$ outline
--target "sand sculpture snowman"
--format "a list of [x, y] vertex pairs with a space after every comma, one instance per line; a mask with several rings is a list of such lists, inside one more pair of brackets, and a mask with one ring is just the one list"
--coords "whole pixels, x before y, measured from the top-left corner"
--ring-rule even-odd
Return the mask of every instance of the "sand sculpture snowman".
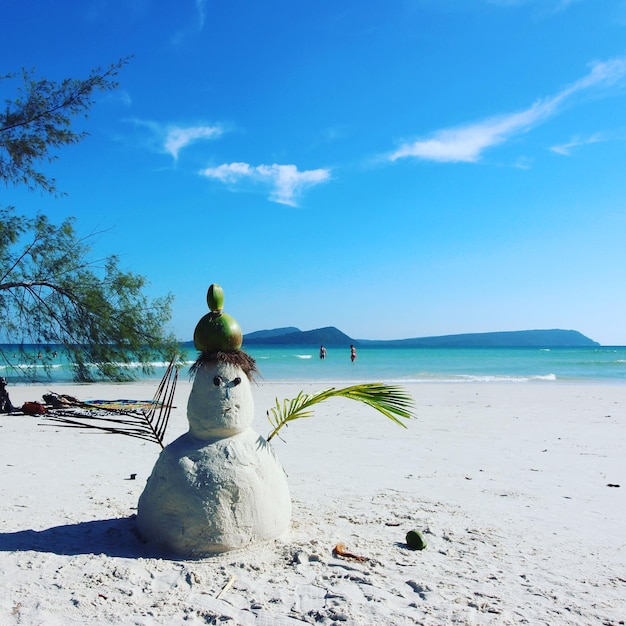
[[138, 503], [137, 521], [139, 530], [145, 539], [178, 556], [197, 557], [239, 548], [280, 537], [288, 529], [291, 515], [291, 502], [286, 476], [267, 441], [251, 428], [254, 410], [250, 379], [255, 370], [254, 360], [241, 350], [242, 334], [237, 322], [223, 311], [223, 290], [217, 285], [211, 285], [207, 296], [210, 312], [201, 319], [194, 332], [194, 345], [202, 353], [193, 369], [195, 376], [187, 407], [189, 431], [167, 446], [160, 455]]

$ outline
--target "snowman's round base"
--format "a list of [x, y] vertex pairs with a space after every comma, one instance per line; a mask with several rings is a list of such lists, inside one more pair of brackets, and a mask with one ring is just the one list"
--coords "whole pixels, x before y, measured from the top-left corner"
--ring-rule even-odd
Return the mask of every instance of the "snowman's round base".
[[197, 439], [188, 433], [179, 438], [162, 451], [138, 503], [137, 523], [140, 532], [145, 539], [178, 556], [199, 557], [235, 549], [278, 538], [287, 531], [291, 516], [291, 502], [286, 476], [267, 441], [249, 428], [234, 436], [209, 442]]

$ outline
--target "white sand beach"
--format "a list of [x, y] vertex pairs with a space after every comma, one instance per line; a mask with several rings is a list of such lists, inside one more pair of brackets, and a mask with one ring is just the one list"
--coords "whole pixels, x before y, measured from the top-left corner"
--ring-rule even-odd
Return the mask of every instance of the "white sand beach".
[[[320, 404], [313, 418], [294, 423], [271, 442], [288, 475], [294, 507], [290, 532], [280, 541], [199, 560], [167, 560], [137, 535], [134, 517], [139, 497], [160, 451], [158, 445], [126, 437], [62, 428], [39, 417], [0, 415], [0, 499], [0, 624], [58, 625], [109, 624], [124, 625], [181, 624], [293, 625], [300, 624], [481, 624], [614, 625], [626, 623], [626, 385], [534, 384], [414, 384], [407, 387], [416, 400], [417, 417], [404, 431], [373, 410], [345, 399]], [[51, 389], [82, 399], [151, 399], [157, 384], [67, 385]], [[256, 407], [255, 430], [266, 436], [270, 429], [264, 415], [276, 398], [293, 398], [303, 386], [295, 384], [263, 383], [253, 387]], [[187, 431], [185, 408], [191, 384], [179, 382], [167, 441]], [[8, 387], [14, 404], [40, 399], [50, 387], [21, 385]], [[406, 532], [417, 528], [428, 542], [426, 549], [414, 552], [405, 543]], [[332, 549], [340, 543], [364, 561], [335, 556]], [[306, 384], [306, 391], [320, 391], [319, 385]]]

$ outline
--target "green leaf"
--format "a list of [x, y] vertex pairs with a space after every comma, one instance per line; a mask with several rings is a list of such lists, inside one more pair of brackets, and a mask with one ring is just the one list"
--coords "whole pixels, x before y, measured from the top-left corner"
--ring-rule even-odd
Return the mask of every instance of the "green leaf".
[[287, 424], [298, 419], [313, 417], [313, 406], [334, 397], [341, 397], [358, 401], [368, 405], [402, 427], [406, 428], [406, 424], [402, 420], [413, 419], [414, 399], [402, 386], [388, 385], [381, 383], [366, 383], [338, 389], [330, 388], [314, 394], [307, 394], [302, 391], [293, 400], [285, 400], [281, 403], [276, 398], [276, 405], [267, 411], [267, 417], [273, 429], [267, 437], [268, 442]]

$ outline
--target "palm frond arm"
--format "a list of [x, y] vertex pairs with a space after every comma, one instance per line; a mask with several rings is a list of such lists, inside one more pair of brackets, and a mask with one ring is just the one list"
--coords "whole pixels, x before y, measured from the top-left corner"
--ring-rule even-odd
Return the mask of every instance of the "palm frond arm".
[[287, 424], [298, 419], [307, 418], [313, 416], [313, 406], [333, 397], [342, 397], [358, 401], [366, 404], [384, 415], [400, 426], [406, 428], [406, 424], [402, 420], [413, 419], [414, 399], [403, 387], [376, 383], [366, 383], [338, 389], [330, 388], [314, 394], [307, 394], [301, 391], [293, 400], [284, 400], [281, 404], [276, 398], [276, 405], [267, 411], [267, 417], [273, 429], [267, 437], [268, 442]]

